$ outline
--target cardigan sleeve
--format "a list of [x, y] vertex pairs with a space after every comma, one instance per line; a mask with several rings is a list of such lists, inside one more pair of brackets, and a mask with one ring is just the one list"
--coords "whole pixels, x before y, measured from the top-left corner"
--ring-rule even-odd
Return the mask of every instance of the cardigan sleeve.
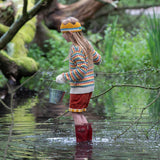
[[94, 49], [92, 53], [93, 55], [93, 61], [95, 65], [99, 65], [102, 61], [102, 58], [100, 54], [98, 54]]
[[87, 61], [86, 63], [85, 56], [81, 50], [77, 50], [79, 51], [74, 52], [69, 56], [71, 56], [70, 59], [71, 57], [70, 64], [70, 68], [72, 68], [72, 63], [77, 67], [72, 70], [68, 72], [63, 74], [63, 75], [65, 79], [66, 80], [73, 81], [77, 81], [82, 80], [87, 72], [88, 68]]

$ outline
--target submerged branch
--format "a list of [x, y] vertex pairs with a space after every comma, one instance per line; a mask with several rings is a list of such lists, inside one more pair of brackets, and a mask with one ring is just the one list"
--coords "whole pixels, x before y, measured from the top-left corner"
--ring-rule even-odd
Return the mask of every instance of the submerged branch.
[[[36, 76], [34, 75], [38, 75], [36, 74], [40, 72], [38, 70], [37, 72], [27, 79], [20, 85], [14, 89], [10, 87], [10, 86], [7, 82], [8, 92], [9, 94], [10, 92], [12, 99], [11, 97], [11, 102], [10, 106], [14, 105], [12, 104], [13, 102], [13, 97], [12, 97], [19, 88], [20, 88], [30, 80], [34, 77]], [[6, 108], [10, 110], [11, 110], [12, 113], [12, 108], [8, 106], [0, 99], [0, 103]]]
[[44, 122], [43, 123], [49, 122], [59, 119], [68, 113], [69, 113], [69, 110], [66, 110], [65, 112], [58, 116], [54, 118], [50, 118]]

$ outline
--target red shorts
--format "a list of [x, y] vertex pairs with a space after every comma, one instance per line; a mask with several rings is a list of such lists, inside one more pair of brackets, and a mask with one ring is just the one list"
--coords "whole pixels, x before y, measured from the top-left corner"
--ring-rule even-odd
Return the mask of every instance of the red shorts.
[[92, 95], [92, 92], [88, 93], [80, 94], [70, 94], [70, 100], [69, 111], [74, 112], [81, 112], [86, 111], [86, 109], [88, 106], [90, 99]]

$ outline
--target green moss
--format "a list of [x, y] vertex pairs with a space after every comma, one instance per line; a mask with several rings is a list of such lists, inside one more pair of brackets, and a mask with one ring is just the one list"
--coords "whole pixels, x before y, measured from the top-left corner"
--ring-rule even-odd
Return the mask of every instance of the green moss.
[[[17, 58], [21, 56], [27, 56], [28, 51], [25, 47], [26, 42], [27, 43], [30, 43], [33, 39], [35, 35], [36, 29], [36, 19], [35, 17], [33, 18], [29, 21], [20, 29], [16, 35], [12, 40], [7, 46], [8, 54], [9, 55], [12, 57]], [[2, 24], [0, 24], [0, 33], [3, 34], [8, 31], [9, 27], [6, 26]], [[32, 1], [29, 1], [28, 7], [29, 9], [33, 7], [34, 5], [35, 4], [30, 2]], [[19, 0], [21, 1], [18, 1], [18, 5], [20, 3], [22, 3], [22, 7], [23, 5], [23, 1]]]
[[8, 31], [9, 27], [6, 26], [0, 23], [0, 33], [3, 34]]
[[0, 54], [7, 58], [7, 59], [12, 60], [12, 59], [4, 50], [0, 50]]
[[[11, 48], [14, 50], [12, 52], [10, 49], [11, 52], [7, 54], [15, 58], [17, 58], [21, 56], [27, 56], [28, 51], [25, 47], [26, 42], [27, 43], [30, 43], [33, 39], [35, 35], [36, 29], [36, 19], [35, 17], [33, 18], [24, 25], [18, 32], [11, 42], [12, 43], [15, 45], [10, 45], [15, 47]], [[19, 0], [15, 2], [15, 3], [19, 4], [17, 5], [22, 7], [17, 9], [19, 10], [18, 11], [17, 16], [18, 14], [18, 13], [22, 13], [22, 11], [23, 1]], [[34, 5], [34, 1], [32, 0], [33, 1], [28, 1], [28, 7], [27, 7], [29, 11]], [[9, 44], [8, 47], [10, 47], [10, 46]]]
[[39, 66], [39, 64], [33, 59], [29, 57], [24, 57], [14, 58], [9, 56], [5, 51], [1, 50], [0, 53], [1, 54], [6, 57], [9, 61], [13, 61], [14, 62], [23, 70], [29, 72], [36, 72], [38, 70]]
[[25, 48], [25, 42], [22, 40], [20, 35], [17, 35], [17, 36], [13, 38], [13, 39], [9, 45], [7, 47], [8, 51], [11, 51], [9, 52], [7, 53], [14, 58], [22, 57], [27, 56], [27, 52], [29, 51]]
[[32, 58], [28, 57], [23, 57], [25, 58], [14, 58], [13, 61], [19, 66], [23, 69], [24, 69], [30, 72], [36, 72], [37, 71], [39, 66], [37, 62], [35, 62]]
[[11, 42], [15, 44], [14, 45], [13, 57], [18, 58], [16, 57], [23, 56], [27, 56], [28, 51], [25, 47], [26, 42], [27, 43], [30, 43], [33, 39], [35, 35], [36, 29], [36, 19], [35, 17], [33, 18], [22, 27], [14, 38]]
[[[0, 54], [1, 54], [6, 57], [10, 61], [12, 61], [16, 63], [22, 71], [27, 72], [32, 72], [32, 73], [37, 71], [39, 66], [37, 62], [33, 59], [29, 57], [27, 57], [28, 50], [25, 46], [25, 44], [30, 43], [33, 39], [35, 35], [36, 29], [36, 18], [34, 17], [23, 26], [18, 32], [12, 40], [7, 46], [7, 54], [5, 51], [1, 51]], [[8, 31], [8, 27], [4, 26], [5, 25], [0, 24], [0, 31], [4, 33]], [[28, 1], [28, 10], [32, 8], [34, 5], [34, 1]], [[24, 1], [20, 0], [15, 2], [18, 3], [18, 6], [23, 6], [23, 2]], [[18, 13], [22, 13], [22, 10], [18, 8]], [[21, 3], [22, 5], [20, 5]]]
[[33, 18], [23, 26], [19, 32], [19, 33], [21, 37], [26, 43], [30, 43], [33, 39], [35, 35], [36, 29], [36, 18], [35, 17]]

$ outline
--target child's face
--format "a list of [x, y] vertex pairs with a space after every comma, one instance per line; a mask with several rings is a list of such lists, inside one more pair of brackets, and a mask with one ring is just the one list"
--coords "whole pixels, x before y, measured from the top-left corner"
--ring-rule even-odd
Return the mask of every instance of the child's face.
[[63, 33], [63, 35], [62, 35], [67, 42], [71, 42], [70, 38], [70, 34], [72, 33]]

